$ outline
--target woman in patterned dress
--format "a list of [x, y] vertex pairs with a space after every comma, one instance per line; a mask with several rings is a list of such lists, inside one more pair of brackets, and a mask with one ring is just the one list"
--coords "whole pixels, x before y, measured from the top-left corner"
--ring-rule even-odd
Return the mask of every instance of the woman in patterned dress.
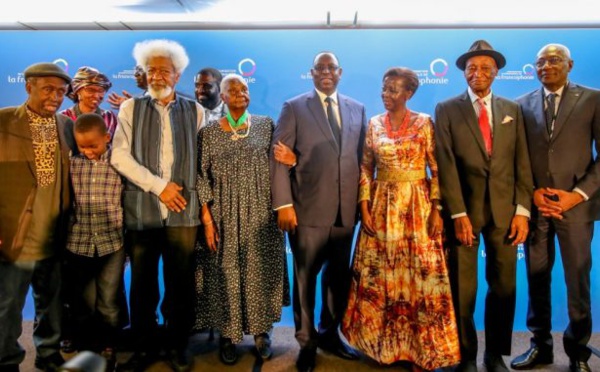
[[361, 228], [353, 262], [353, 276], [347, 309], [342, 326], [342, 332], [351, 344], [381, 364], [389, 364], [400, 361], [410, 362], [414, 371], [430, 370], [459, 363], [460, 352], [450, 287], [442, 243], [442, 223], [436, 161], [434, 155], [433, 123], [428, 115], [410, 111], [405, 105], [418, 88], [418, 76], [408, 68], [391, 68], [384, 74], [382, 96], [386, 112], [375, 116], [369, 122], [361, 167], [359, 202], [361, 213]]
[[290, 305], [289, 282], [283, 233], [278, 229], [274, 212], [272, 208], [269, 169], [269, 154], [274, 122], [267, 116], [250, 115], [247, 110], [250, 100], [247, 83], [241, 76], [232, 74], [225, 77], [221, 83], [221, 96], [228, 108], [229, 114], [201, 129], [199, 135], [199, 167], [197, 187], [202, 208], [202, 218], [204, 237], [199, 254], [199, 267], [196, 274], [198, 295], [195, 329], [214, 328], [220, 332], [220, 358], [226, 364], [233, 364], [237, 361], [236, 344], [242, 341], [244, 334], [254, 335], [256, 350], [263, 359], [269, 359], [272, 354], [269, 335], [274, 323], [281, 319], [282, 306]]

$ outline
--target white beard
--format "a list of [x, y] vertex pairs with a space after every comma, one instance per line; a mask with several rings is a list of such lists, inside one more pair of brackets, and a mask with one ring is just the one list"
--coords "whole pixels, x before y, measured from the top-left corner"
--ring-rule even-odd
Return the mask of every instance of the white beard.
[[173, 92], [173, 88], [169, 86], [167, 86], [159, 88], [154, 88], [153, 86], [149, 86], [148, 88], [148, 92], [150, 96], [154, 99], [159, 100], [161, 100], [169, 96]]

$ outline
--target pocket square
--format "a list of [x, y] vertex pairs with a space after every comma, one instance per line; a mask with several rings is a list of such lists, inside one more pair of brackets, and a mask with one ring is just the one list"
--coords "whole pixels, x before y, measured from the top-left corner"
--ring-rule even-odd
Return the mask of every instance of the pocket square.
[[502, 124], [507, 124], [514, 120], [511, 116], [507, 115], [503, 118], [503, 119], [501, 123]]

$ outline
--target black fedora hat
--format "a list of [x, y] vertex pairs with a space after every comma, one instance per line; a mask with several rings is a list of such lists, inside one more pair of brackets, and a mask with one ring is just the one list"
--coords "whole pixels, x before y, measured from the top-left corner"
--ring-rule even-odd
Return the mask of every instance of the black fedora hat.
[[500, 53], [494, 50], [492, 46], [488, 42], [484, 40], [476, 40], [471, 46], [467, 52], [463, 54], [457, 59], [456, 64], [459, 69], [465, 71], [466, 62], [471, 58], [475, 56], [487, 56], [491, 57], [495, 60], [498, 69], [503, 68], [506, 64], [506, 60], [504, 56]]

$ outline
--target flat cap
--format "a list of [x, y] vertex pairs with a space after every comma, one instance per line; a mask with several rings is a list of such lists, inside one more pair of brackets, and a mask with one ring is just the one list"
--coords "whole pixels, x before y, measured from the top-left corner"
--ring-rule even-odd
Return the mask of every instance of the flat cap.
[[25, 69], [24, 73], [25, 79], [32, 77], [46, 77], [50, 76], [57, 77], [64, 79], [67, 83], [71, 83], [71, 78], [62, 68], [57, 65], [53, 63], [38, 63], [31, 65]]

